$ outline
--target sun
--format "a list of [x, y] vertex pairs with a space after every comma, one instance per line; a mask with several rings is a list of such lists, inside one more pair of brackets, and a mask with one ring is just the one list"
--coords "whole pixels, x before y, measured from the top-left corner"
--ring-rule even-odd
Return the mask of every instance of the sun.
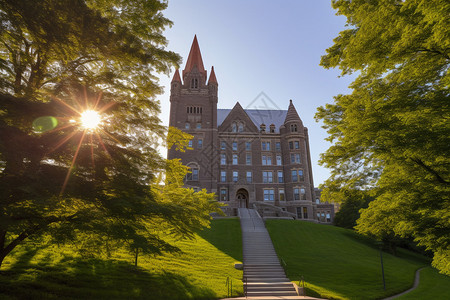
[[101, 122], [101, 118], [99, 113], [97, 111], [91, 110], [87, 110], [83, 112], [82, 111], [80, 120], [81, 122], [81, 126], [86, 129], [89, 130], [95, 130], [99, 126]]

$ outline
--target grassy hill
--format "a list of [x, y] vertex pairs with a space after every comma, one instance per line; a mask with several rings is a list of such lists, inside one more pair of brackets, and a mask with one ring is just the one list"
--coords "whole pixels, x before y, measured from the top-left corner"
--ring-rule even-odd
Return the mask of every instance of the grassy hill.
[[[411, 287], [413, 283], [415, 271], [421, 267], [429, 265], [429, 261], [422, 256], [400, 249], [397, 257], [383, 252], [383, 257], [386, 286], [386, 292], [383, 288], [379, 249], [373, 240], [365, 238], [349, 230], [337, 227], [290, 220], [268, 220], [266, 224], [278, 255], [285, 262], [287, 275], [292, 281], [297, 281], [303, 276], [310, 294], [332, 299], [378, 299], [399, 293]], [[417, 298], [413, 294], [401, 299], [446, 299], [450, 292], [450, 278], [439, 274], [430, 267], [422, 271], [421, 283]], [[429, 291], [432, 283], [433, 292]]]
[[243, 293], [242, 282], [242, 271], [234, 269], [234, 263], [242, 260], [241, 230], [238, 219], [214, 220], [211, 228], [203, 231], [193, 240], [174, 241], [182, 250], [183, 254], [154, 257], [140, 256], [137, 269], [133, 264], [133, 255], [118, 251], [110, 258], [101, 257], [81, 257], [72, 251], [70, 246], [43, 248], [31, 243], [19, 248], [5, 261], [0, 274], [0, 299], [215, 299], [227, 296], [227, 288], [225, 284], [227, 277], [232, 278], [234, 294]]
[[[242, 272], [233, 268], [234, 263], [242, 260], [241, 232], [238, 218], [213, 220], [210, 228], [199, 233], [194, 240], [173, 241], [182, 249], [183, 254], [154, 257], [140, 256], [138, 268], [134, 267], [133, 255], [117, 250], [112, 257], [82, 257], [67, 246], [45, 248], [31, 242], [15, 251], [5, 262], [0, 273], [0, 299], [217, 299], [227, 296], [226, 278], [232, 279], [234, 295], [242, 294]], [[334, 299], [377, 299], [406, 290], [412, 285], [416, 269], [430, 264], [424, 257], [400, 249], [398, 258], [383, 252], [387, 291], [383, 291], [379, 250], [372, 240], [364, 238], [349, 230], [336, 227], [289, 220], [268, 220], [266, 224], [278, 254], [286, 264], [287, 275], [292, 280], [299, 280], [303, 275], [310, 295]], [[450, 292], [450, 278], [439, 274], [430, 266], [421, 271], [421, 284], [418, 289], [398, 299], [447, 299]]]

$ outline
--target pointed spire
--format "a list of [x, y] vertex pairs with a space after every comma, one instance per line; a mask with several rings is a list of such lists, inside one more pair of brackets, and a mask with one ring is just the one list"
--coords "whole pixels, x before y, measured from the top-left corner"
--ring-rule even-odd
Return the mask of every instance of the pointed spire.
[[217, 81], [214, 70], [214, 66], [212, 66], [210, 76], [208, 82], [208, 84], [213, 83], [218, 84]]
[[286, 124], [287, 122], [294, 121], [301, 121], [301, 120], [293, 104], [292, 100], [291, 99], [290, 102], [286, 116], [285, 121], [284, 123]]
[[185, 68], [183, 71], [183, 77], [186, 72], [188, 72], [192, 71], [194, 67], [197, 67], [198, 71], [204, 75], [205, 77], [205, 82], [206, 80], [206, 71], [204, 67], [201, 54], [196, 35], [195, 35], [186, 64]]
[[174, 82], [180, 82], [181, 84], [181, 80], [180, 76], [179, 71], [180, 70], [176, 69], [175, 73], [171, 82], [173, 83]]

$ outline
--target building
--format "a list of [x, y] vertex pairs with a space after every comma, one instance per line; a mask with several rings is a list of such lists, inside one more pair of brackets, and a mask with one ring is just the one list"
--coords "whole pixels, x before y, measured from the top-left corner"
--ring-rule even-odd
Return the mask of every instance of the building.
[[217, 194], [219, 201], [228, 204], [223, 210], [229, 215], [235, 215], [238, 207], [256, 208], [265, 217], [273, 216], [294, 218], [326, 223], [330, 223], [334, 215], [333, 205], [319, 203], [320, 193], [314, 188], [307, 128], [303, 124], [291, 100], [286, 110], [267, 110], [245, 109], [238, 103], [231, 109], [217, 109], [218, 97], [218, 85], [213, 66], [208, 79], [203, 63], [197, 39], [195, 36], [182, 76], [177, 69], [171, 83], [171, 104], [169, 125], [180, 129], [194, 136], [190, 144], [191, 149], [183, 153], [169, 148], [168, 159], [178, 158], [192, 170], [186, 178], [185, 185], [196, 190], [204, 188]]

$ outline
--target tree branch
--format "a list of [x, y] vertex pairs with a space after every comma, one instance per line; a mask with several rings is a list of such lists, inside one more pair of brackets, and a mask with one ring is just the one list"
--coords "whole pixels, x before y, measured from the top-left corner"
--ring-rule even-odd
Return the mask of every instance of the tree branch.
[[411, 158], [411, 160], [420, 166], [428, 172], [434, 175], [438, 182], [448, 185], [450, 184], [450, 182], [442, 178], [438, 172], [434, 170], [430, 167], [425, 164], [422, 160], [418, 159]]

